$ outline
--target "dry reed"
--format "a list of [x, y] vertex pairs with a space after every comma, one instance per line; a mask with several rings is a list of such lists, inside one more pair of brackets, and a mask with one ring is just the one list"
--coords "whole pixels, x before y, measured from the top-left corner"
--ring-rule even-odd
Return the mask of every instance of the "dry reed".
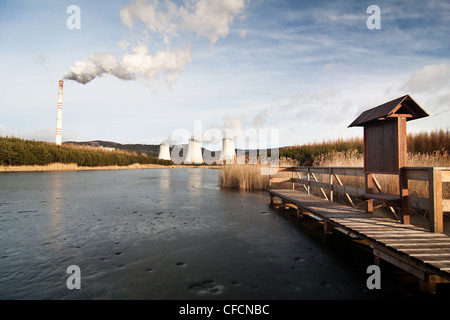
[[[337, 167], [335, 166], [354, 167], [363, 167], [363, 156], [355, 152], [351, 153], [334, 152], [320, 157], [314, 164], [316, 166]], [[450, 167], [450, 154], [447, 150], [442, 152], [435, 152], [431, 154], [424, 154], [418, 153], [414, 154], [410, 153], [408, 155], [408, 167]], [[399, 185], [398, 176], [381, 174], [376, 174], [375, 177], [381, 186], [382, 188], [382, 192], [394, 194], [399, 194]], [[428, 197], [428, 186], [427, 182], [421, 181], [409, 181], [409, 191], [411, 195], [423, 197]], [[341, 177], [343, 184], [356, 187], [363, 188], [364, 186], [364, 182], [362, 178], [354, 177]], [[450, 188], [449, 184], [443, 184], [443, 190], [444, 198], [450, 198]]]
[[66, 164], [64, 163], [53, 163], [48, 165], [16, 166], [0, 166], [0, 172], [28, 172], [51, 171], [76, 171], [99, 170], [110, 170], [133, 169], [142, 169], [165, 168], [179, 168], [179, 166], [169, 166], [154, 164], [134, 164], [127, 166], [97, 166], [95, 167], [79, 166], [75, 163]]
[[229, 165], [225, 165], [220, 172], [220, 188], [236, 188], [242, 190], [257, 190], [266, 189], [269, 184], [269, 176], [261, 174], [261, 169], [268, 166], [246, 164], [233, 164]]

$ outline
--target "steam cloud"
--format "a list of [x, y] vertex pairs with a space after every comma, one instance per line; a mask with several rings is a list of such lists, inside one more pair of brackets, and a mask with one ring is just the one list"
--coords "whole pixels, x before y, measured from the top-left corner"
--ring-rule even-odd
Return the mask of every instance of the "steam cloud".
[[[167, 46], [172, 38], [179, 37], [181, 32], [193, 32], [199, 37], [208, 38], [211, 44], [216, 43], [219, 39], [227, 36], [229, 32], [229, 26], [233, 21], [235, 16], [239, 14], [244, 10], [247, 0], [184, 0], [184, 5], [177, 6], [174, 2], [167, 0], [161, 4], [156, 0], [149, 2], [145, 0], [136, 0], [124, 6], [120, 11], [121, 23], [130, 29], [139, 21], [145, 25], [144, 33], [149, 31], [158, 33]], [[75, 62], [63, 78], [85, 84], [102, 75], [109, 74], [123, 80], [141, 80], [151, 85], [153, 80], [164, 74], [167, 86], [171, 86], [178, 78], [180, 73], [184, 71], [185, 67], [191, 61], [192, 45], [189, 44], [183, 48], [161, 50], [152, 55], [146, 45], [140, 43], [121, 56], [111, 53], [97, 53], [90, 55], [87, 59]], [[119, 45], [123, 49], [129, 45], [128, 40], [122, 40]]]
[[165, 74], [166, 82], [169, 86], [175, 82], [178, 77], [179, 72], [183, 71], [187, 63], [191, 62], [191, 45], [185, 48], [172, 51], [159, 51], [153, 56], [148, 54], [148, 47], [141, 45], [134, 48], [131, 54], [124, 54], [120, 60], [117, 55], [110, 53], [96, 53], [89, 56], [87, 60], [79, 61], [75, 62], [70, 68], [69, 72], [65, 74], [64, 79], [73, 80], [83, 84], [87, 83], [99, 76], [106, 74], [110, 74], [122, 80], [130, 80], [141, 79], [150, 84], [154, 78], [161, 73]]

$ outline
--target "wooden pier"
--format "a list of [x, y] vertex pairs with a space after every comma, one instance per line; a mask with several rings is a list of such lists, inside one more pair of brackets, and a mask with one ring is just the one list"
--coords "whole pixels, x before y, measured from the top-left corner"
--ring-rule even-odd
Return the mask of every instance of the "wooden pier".
[[[324, 233], [328, 234], [334, 230], [340, 231], [348, 235], [361, 240], [370, 247], [373, 252], [375, 264], [386, 261], [417, 277], [422, 290], [432, 293], [436, 293], [436, 284], [450, 282], [450, 236], [443, 232], [443, 211], [449, 209], [449, 200], [442, 199], [442, 183], [450, 182], [450, 168], [405, 168], [406, 180], [413, 179], [428, 180], [430, 185], [429, 198], [391, 195], [389, 197], [381, 192], [374, 193], [370, 198], [381, 202], [391, 198], [397, 200], [386, 204], [392, 211], [392, 217], [384, 217], [355, 208], [353, 201], [358, 198], [364, 201], [367, 197], [363, 188], [352, 187], [343, 185], [339, 176], [346, 175], [364, 177], [364, 168], [299, 167], [276, 168], [277, 174], [270, 175], [270, 193], [271, 204], [294, 209], [299, 220], [304, 215], [309, 215], [323, 223]], [[406, 205], [409, 208], [420, 208], [430, 211], [430, 227], [427, 229], [407, 223], [395, 216], [395, 206], [404, 211]], [[343, 194], [349, 205], [340, 204], [333, 201], [333, 196], [335, 192]], [[312, 188], [316, 188], [318, 196], [311, 195]], [[276, 188], [282, 183], [283, 188]], [[437, 184], [435, 176], [439, 177]]]

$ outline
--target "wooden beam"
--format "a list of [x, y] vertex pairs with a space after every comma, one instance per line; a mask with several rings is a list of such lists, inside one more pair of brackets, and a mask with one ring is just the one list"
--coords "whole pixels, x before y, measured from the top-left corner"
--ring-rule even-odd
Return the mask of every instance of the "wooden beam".
[[443, 215], [442, 192], [442, 180], [441, 171], [437, 169], [433, 168], [429, 172], [430, 175], [429, 180], [429, 188], [430, 222], [430, 231], [438, 233], [443, 233]]
[[399, 182], [400, 191], [401, 203], [400, 214], [401, 218], [401, 222], [405, 224], [410, 224], [410, 208], [408, 204], [408, 198], [407, 198], [409, 193], [408, 186], [408, 180], [404, 169], [402, 168], [400, 169]]
[[446, 183], [450, 182], [450, 170], [442, 170], [441, 173], [442, 178], [442, 182], [445, 183], [446, 181]]
[[[373, 180], [374, 184], [378, 191], [379, 193], [380, 191], [381, 194], [382, 190], [381, 186], [373, 174]], [[388, 207], [391, 213], [392, 213], [396, 220], [399, 220], [396, 213], [394, 208], [393, 207], [388, 205]]]
[[407, 179], [412, 180], [427, 181], [429, 180], [429, 176], [428, 169], [426, 168], [409, 168], [407, 167], [403, 170], [405, 170], [405, 174]]
[[409, 207], [417, 208], [425, 210], [429, 210], [430, 208], [430, 202], [428, 198], [419, 197], [408, 195], [407, 198], [407, 202]]
[[[355, 206], [349, 194], [345, 192], [344, 193], [345, 195], [348, 200], [352, 206], [352, 207], [356, 207]], [[334, 173], [334, 176], [338, 182], [340, 186], [344, 186], [343, 185], [340, 179], [336, 173]], [[335, 185], [333, 189], [336, 190], [335, 187], [336, 187]]]
[[[365, 176], [365, 192], [368, 193], [373, 193], [373, 174], [369, 173], [366, 173]], [[373, 200], [371, 199], [369, 199], [365, 201], [365, 209], [366, 213], [373, 213]]]
[[315, 181], [310, 181], [310, 183], [312, 186], [316, 186], [319, 187], [320, 190], [325, 199], [328, 200], [328, 198], [326, 194], [323, 189], [323, 188], [327, 188], [329, 186], [325, 183], [319, 182], [318, 181], [314, 173], [311, 172], [311, 174], [313, 178]]

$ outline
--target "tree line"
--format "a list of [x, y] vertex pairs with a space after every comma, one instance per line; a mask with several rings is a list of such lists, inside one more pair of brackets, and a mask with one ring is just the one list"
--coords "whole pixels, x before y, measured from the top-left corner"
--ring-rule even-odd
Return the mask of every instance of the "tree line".
[[79, 166], [128, 166], [136, 163], [143, 164], [152, 164], [171, 165], [173, 161], [161, 160], [155, 157], [151, 157], [144, 154], [131, 153], [122, 151], [107, 151], [95, 150], [85, 147], [81, 147], [65, 145], [60, 146], [50, 143], [31, 140], [27, 140], [11, 137], [0, 137], [0, 165], [12, 166], [25, 165], [47, 165], [53, 163], [75, 163]]

